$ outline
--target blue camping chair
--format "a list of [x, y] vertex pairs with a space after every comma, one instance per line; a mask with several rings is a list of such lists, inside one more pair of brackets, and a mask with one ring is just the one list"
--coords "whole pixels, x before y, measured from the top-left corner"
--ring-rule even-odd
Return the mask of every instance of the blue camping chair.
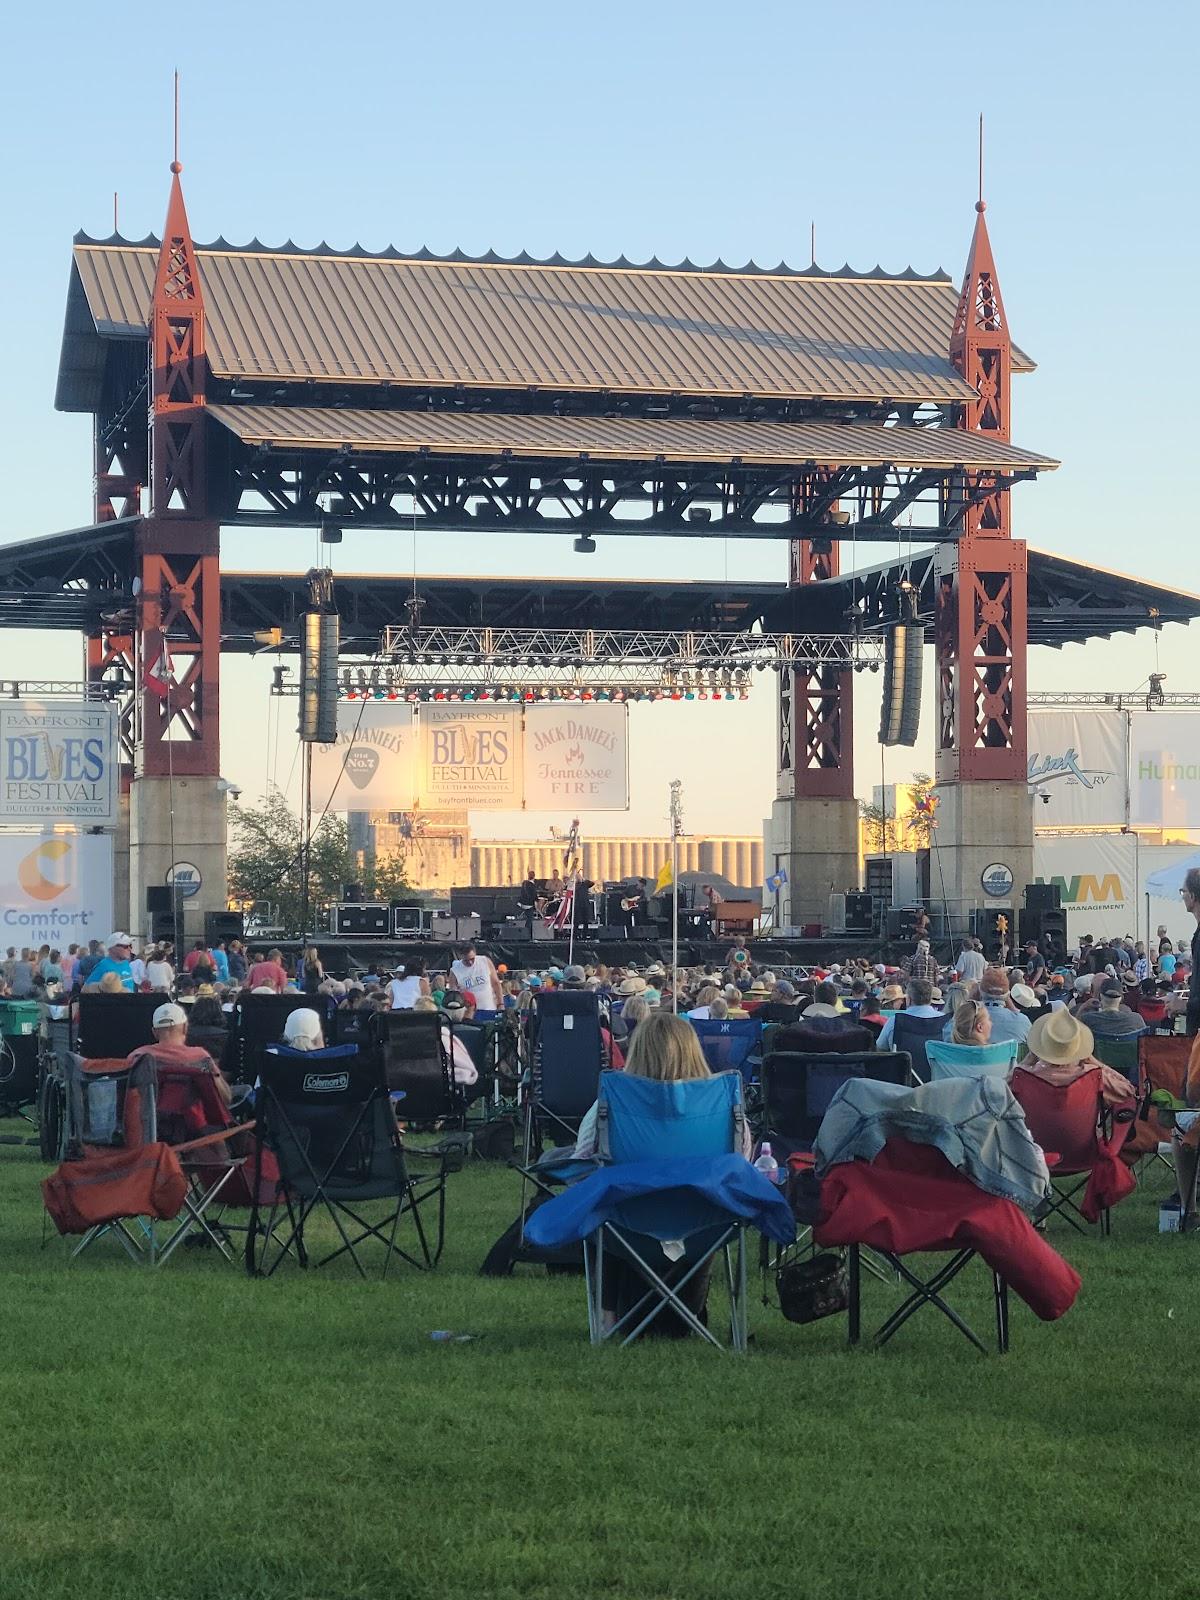
[[[730, 1301], [730, 1348], [745, 1351], [747, 1289], [744, 1222], [699, 1188], [672, 1186], [630, 1196], [614, 1204], [607, 1219], [583, 1242], [591, 1341], [596, 1345], [619, 1333], [623, 1345], [635, 1340], [667, 1306], [692, 1330], [719, 1349], [723, 1345], [682, 1297], [682, 1291], [721, 1253]], [[659, 1169], [659, 1175], [702, 1179], [713, 1158], [733, 1156], [750, 1171], [741, 1157], [743, 1117], [741, 1076], [732, 1072], [689, 1082], [656, 1082], [609, 1070], [601, 1075], [598, 1099], [597, 1148], [601, 1161], [628, 1169], [634, 1166]], [[602, 1311], [606, 1246], [631, 1266], [646, 1288], [610, 1329], [604, 1329]], [[662, 1244], [669, 1240], [683, 1245], [682, 1274], [670, 1282]]]
[[761, 1061], [762, 1025], [752, 1018], [739, 1019], [689, 1019], [711, 1072], [715, 1074], [733, 1070], [748, 1078]]
[[926, 1055], [930, 1069], [930, 1081], [935, 1082], [949, 1078], [979, 1078], [989, 1076], [1007, 1078], [1016, 1059], [1018, 1048], [1017, 1041], [1001, 1041], [983, 1046], [976, 1046], [929, 1040], [926, 1044]]

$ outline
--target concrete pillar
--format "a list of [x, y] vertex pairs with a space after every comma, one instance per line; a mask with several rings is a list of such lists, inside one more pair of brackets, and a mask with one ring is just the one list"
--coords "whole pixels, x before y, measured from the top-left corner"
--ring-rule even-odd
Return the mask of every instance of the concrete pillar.
[[113, 927], [124, 932], [149, 926], [149, 919], [146, 915], [144, 895], [140, 909], [134, 907], [131, 901], [130, 876], [130, 795], [128, 787], [123, 787], [118, 800], [117, 818], [113, 841], [114, 894], [113, 907]]
[[[935, 916], [945, 896], [955, 936], [965, 930], [972, 908], [1009, 901], [1015, 906], [1022, 905], [1024, 887], [1033, 880], [1034, 797], [1024, 783], [1000, 782], [939, 783], [938, 827], [930, 863], [930, 894]], [[982, 880], [987, 868], [1006, 868], [1012, 877], [1012, 890], [1002, 895], [986, 895]]]
[[[149, 933], [149, 918], [146, 912], [146, 888], [167, 883], [170, 866], [190, 865], [199, 872], [200, 890], [182, 901], [182, 935], [190, 941], [204, 934], [204, 912], [227, 908], [227, 862], [226, 799], [215, 777], [175, 777], [139, 777], [131, 782], [129, 806], [129, 905], [135, 933]], [[171, 788], [174, 792], [174, 816], [172, 824]]]
[[854, 798], [821, 799], [807, 797], [777, 799], [772, 808], [771, 835], [766, 854], [772, 871], [778, 861], [789, 877], [780, 900], [785, 926], [813, 922], [828, 925], [829, 894], [858, 888], [858, 804]]

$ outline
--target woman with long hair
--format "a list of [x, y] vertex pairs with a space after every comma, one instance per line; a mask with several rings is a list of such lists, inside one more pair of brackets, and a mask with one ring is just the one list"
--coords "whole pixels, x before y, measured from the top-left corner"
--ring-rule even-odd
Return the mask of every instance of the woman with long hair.
[[316, 946], [307, 946], [304, 952], [302, 970], [302, 987], [305, 994], [311, 999], [316, 998], [326, 977]]

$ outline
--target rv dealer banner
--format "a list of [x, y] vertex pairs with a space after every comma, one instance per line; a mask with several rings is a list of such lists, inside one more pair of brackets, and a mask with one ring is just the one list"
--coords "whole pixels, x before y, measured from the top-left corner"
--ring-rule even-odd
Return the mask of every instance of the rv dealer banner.
[[622, 810], [628, 808], [628, 750], [627, 707], [623, 704], [570, 702], [522, 706], [425, 703], [419, 709], [403, 701], [341, 701], [336, 744], [312, 746], [312, 796], [314, 809], [404, 811], [417, 806], [429, 809], [469, 809]]
[[114, 827], [118, 811], [119, 783], [115, 705], [103, 703], [19, 699], [0, 701], [0, 824], [68, 824], [96, 827]]
[[1044, 801], [1036, 806], [1035, 819], [1037, 827], [1134, 827], [1200, 830], [1200, 713], [1113, 709], [1035, 712], [1029, 716], [1029, 785]]

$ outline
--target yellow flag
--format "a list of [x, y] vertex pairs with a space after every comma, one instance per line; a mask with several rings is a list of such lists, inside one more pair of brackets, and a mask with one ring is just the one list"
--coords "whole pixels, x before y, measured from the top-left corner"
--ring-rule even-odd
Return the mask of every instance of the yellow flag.
[[671, 864], [669, 858], [658, 871], [654, 892], [656, 895], [672, 885], [673, 879]]

